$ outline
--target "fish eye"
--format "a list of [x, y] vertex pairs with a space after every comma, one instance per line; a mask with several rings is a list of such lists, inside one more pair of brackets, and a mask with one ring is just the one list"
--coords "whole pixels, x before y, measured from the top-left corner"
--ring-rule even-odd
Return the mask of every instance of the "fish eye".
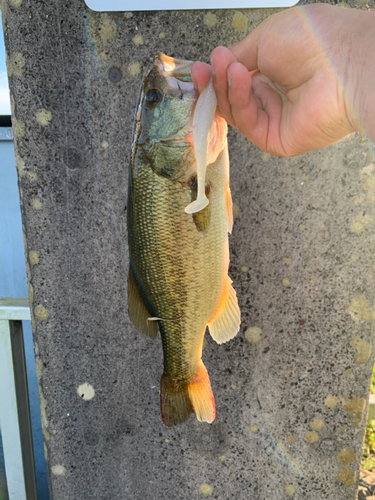
[[162, 96], [161, 92], [157, 89], [152, 89], [148, 91], [145, 96], [146, 102], [148, 105], [153, 107], [157, 105], [161, 102], [162, 98]]

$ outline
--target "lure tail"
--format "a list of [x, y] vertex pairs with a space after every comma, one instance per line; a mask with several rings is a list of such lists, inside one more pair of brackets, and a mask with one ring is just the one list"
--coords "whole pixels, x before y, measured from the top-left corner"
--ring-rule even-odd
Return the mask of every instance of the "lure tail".
[[186, 422], [189, 418], [191, 413], [195, 412], [198, 420], [210, 423], [215, 419], [215, 403], [208, 374], [206, 368], [202, 361], [196, 373], [189, 381], [185, 382], [177, 381], [164, 373], [161, 380], [161, 412], [164, 425], [169, 427]]

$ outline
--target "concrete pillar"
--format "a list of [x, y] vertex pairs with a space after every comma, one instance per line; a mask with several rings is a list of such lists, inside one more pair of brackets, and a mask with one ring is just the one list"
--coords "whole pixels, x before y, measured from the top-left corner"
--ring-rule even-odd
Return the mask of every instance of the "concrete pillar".
[[186, 425], [170, 429], [162, 426], [159, 410], [159, 382], [162, 371], [161, 340], [149, 341], [134, 330], [127, 315], [126, 290], [128, 261], [125, 222], [128, 171], [136, 107], [142, 79], [157, 50], [180, 58], [206, 60], [215, 45], [237, 42], [273, 10], [94, 13], [80, 0], [37, 2], [29, 0], [1, 0], [13, 109], [13, 123], [41, 404], [51, 495], [54, 500], [199, 499], [205, 496], [220, 499], [266, 499], [351, 500], [355, 499], [373, 360], [374, 282], [374, 211], [375, 187], [374, 146], [357, 135], [323, 150], [290, 159], [273, 157], [255, 147], [233, 129], [229, 133], [232, 190], [237, 212], [231, 243], [231, 272], [242, 312], [242, 329], [236, 339], [219, 347], [208, 337], [204, 355], [217, 403], [217, 418], [211, 426], [192, 418]]

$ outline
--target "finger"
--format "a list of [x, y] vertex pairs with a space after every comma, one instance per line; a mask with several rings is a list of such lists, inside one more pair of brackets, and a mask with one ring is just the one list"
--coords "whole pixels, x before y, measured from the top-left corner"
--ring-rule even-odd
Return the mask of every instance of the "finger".
[[212, 72], [211, 66], [205, 63], [201, 62], [197, 62], [192, 66], [191, 73], [196, 91], [198, 96], [206, 86], [211, 76]]
[[[265, 148], [266, 139], [257, 136], [262, 135], [266, 137], [267, 133], [267, 123], [265, 119], [264, 112], [254, 98], [251, 91], [251, 85], [252, 79], [250, 74], [242, 64], [238, 63], [233, 63], [228, 68], [228, 79], [229, 85], [228, 98], [231, 108], [231, 112], [234, 122], [234, 126], [253, 142], [260, 147]], [[256, 138], [254, 135], [257, 127], [259, 131]]]
[[211, 62], [213, 73], [213, 84], [218, 103], [218, 106], [220, 113], [226, 120], [229, 124], [234, 125], [233, 116], [232, 118], [230, 104], [228, 98], [228, 92], [227, 69], [229, 65], [236, 61], [236, 60], [232, 53], [225, 47], [216, 47], [211, 54]]
[[229, 51], [230, 50], [237, 61], [242, 63], [248, 70], [248, 71], [252, 71], [258, 69], [258, 49], [259, 39], [261, 36], [264, 27], [268, 20], [266, 20], [255, 28], [249, 35], [239, 42], [229, 47]]
[[237, 128], [249, 138], [252, 142], [266, 151], [279, 155], [285, 154], [280, 141], [280, 124], [282, 109], [282, 100], [278, 93], [268, 85], [266, 81], [262, 80], [257, 82], [258, 73], [255, 73], [252, 78], [250, 74], [242, 64], [238, 63], [234, 63], [228, 69], [228, 76], [231, 83], [229, 90], [229, 100], [231, 104], [232, 114]]

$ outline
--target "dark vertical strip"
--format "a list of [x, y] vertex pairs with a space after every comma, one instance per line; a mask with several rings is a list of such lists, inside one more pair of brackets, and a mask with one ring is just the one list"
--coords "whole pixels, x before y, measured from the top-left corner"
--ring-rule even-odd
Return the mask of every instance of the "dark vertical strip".
[[25, 481], [27, 500], [38, 500], [37, 495], [33, 446], [31, 424], [29, 402], [27, 379], [22, 323], [21, 321], [10, 321], [11, 340], [14, 371], [17, 403], [23, 465]]

